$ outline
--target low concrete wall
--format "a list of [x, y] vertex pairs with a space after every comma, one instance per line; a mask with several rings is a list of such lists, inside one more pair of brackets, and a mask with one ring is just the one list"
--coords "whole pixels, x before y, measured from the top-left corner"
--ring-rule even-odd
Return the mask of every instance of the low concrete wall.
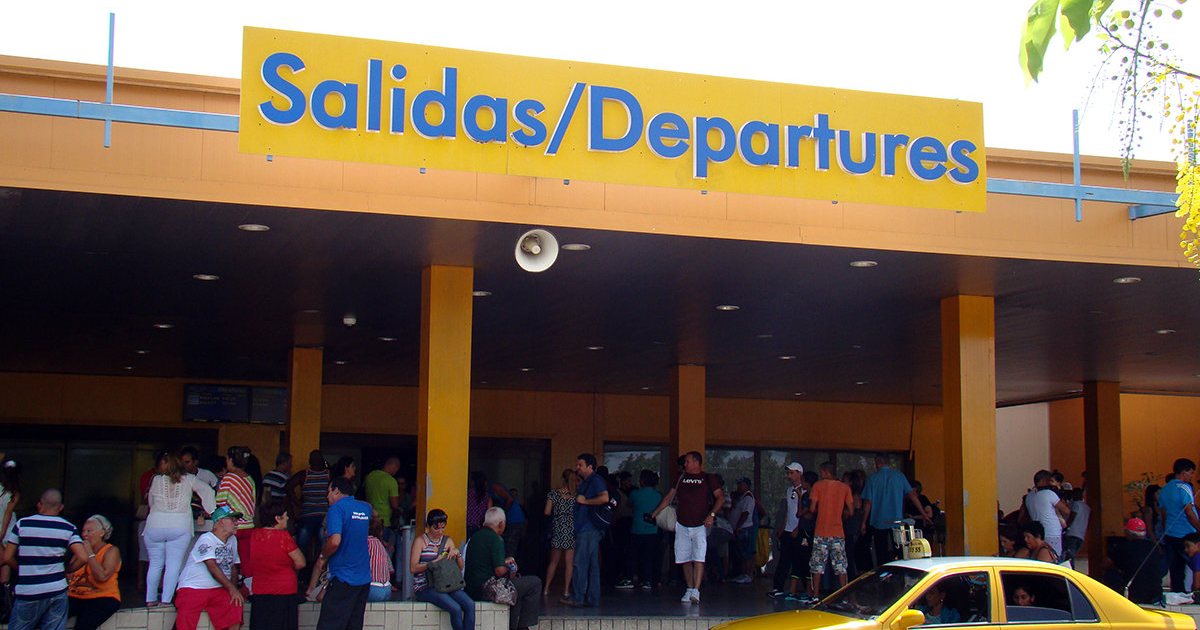
[[[407, 601], [367, 603], [363, 630], [450, 630], [449, 615], [431, 604]], [[99, 630], [172, 630], [176, 611], [171, 605], [153, 608], [136, 608], [122, 609], [101, 626]], [[509, 630], [509, 607], [487, 602], [476, 602], [476, 630]], [[304, 603], [299, 606], [299, 630], [313, 630], [317, 623], [320, 603]], [[212, 630], [207, 615], [203, 613], [197, 630]], [[245, 619], [248, 624], [251, 604], [246, 604]], [[74, 625], [73, 617], [67, 626], [71, 629]], [[3, 630], [7, 630], [7, 626], [0, 626]]]

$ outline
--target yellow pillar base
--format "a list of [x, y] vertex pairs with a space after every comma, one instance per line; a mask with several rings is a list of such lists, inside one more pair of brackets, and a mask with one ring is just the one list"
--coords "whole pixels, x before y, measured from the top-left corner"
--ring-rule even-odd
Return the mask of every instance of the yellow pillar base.
[[[323, 349], [294, 347], [291, 353], [288, 388], [288, 413], [286, 447], [293, 457], [295, 470], [303, 470], [307, 465], [309, 452], [320, 447], [322, 390], [322, 375]], [[273, 459], [269, 463], [260, 453], [259, 460], [265, 466], [273, 466]]]
[[447, 532], [460, 547], [464, 543], [468, 474], [469, 417], [470, 411], [473, 268], [432, 266], [424, 269], [422, 277], [422, 297], [418, 429], [417, 441], [418, 469], [417, 519], [422, 523], [429, 509], [443, 509], [449, 516]]
[[943, 412], [945, 456], [945, 488], [947, 523], [947, 555], [992, 555], [998, 550], [996, 509], [997, 487], [995, 392], [995, 350], [994, 297], [956, 296], [942, 300]]

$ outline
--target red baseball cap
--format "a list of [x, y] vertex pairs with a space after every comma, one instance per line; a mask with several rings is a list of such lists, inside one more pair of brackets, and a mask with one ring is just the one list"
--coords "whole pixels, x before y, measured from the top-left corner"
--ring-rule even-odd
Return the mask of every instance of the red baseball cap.
[[1131, 518], [1126, 523], [1124, 529], [1131, 532], [1141, 534], [1145, 534], [1147, 530], [1145, 522], [1139, 518]]

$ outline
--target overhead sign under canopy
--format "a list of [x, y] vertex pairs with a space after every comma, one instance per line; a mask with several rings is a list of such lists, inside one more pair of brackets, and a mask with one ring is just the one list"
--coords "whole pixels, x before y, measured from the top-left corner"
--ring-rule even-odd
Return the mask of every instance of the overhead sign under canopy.
[[977, 103], [764, 82], [476, 52], [399, 43], [247, 27], [244, 36], [239, 146], [242, 152], [539, 177], [967, 211], [984, 211], [986, 179], [981, 104]]

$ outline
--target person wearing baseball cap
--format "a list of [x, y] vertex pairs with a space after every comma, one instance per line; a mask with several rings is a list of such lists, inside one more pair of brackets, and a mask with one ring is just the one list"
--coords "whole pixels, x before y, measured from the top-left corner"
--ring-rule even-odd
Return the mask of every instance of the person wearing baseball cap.
[[784, 597], [790, 594], [795, 595], [799, 577], [808, 573], [808, 568], [800, 561], [803, 550], [801, 546], [805, 541], [800, 537], [799, 506], [804, 468], [799, 462], [792, 462], [783, 467], [789, 489], [786, 494], [786, 516], [784, 525], [779, 534], [779, 542], [780, 558], [774, 574], [774, 589], [767, 595], [775, 598]]
[[239, 630], [243, 622], [243, 608], [245, 600], [238, 588], [240, 558], [235, 533], [243, 514], [220, 505], [212, 512], [213, 530], [200, 535], [193, 547], [179, 579], [175, 597], [177, 615], [175, 623], [176, 630], [196, 630], [201, 611], [207, 612], [214, 630]]
[[1124, 538], [1112, 544], [1109, 558], [1106, 563], [1106, 582], [1117, 591], [1125, 594], [1132, 602], [1140, 604], [1156, 604], [1161, 602], [1163, 596], [1161, 582], [1162, 555], [1160, 550], [1153, 540], [1147, 539], [1147, 526], [1143, 520], [1135, 517], [1128, 520], [1124, 527]]

